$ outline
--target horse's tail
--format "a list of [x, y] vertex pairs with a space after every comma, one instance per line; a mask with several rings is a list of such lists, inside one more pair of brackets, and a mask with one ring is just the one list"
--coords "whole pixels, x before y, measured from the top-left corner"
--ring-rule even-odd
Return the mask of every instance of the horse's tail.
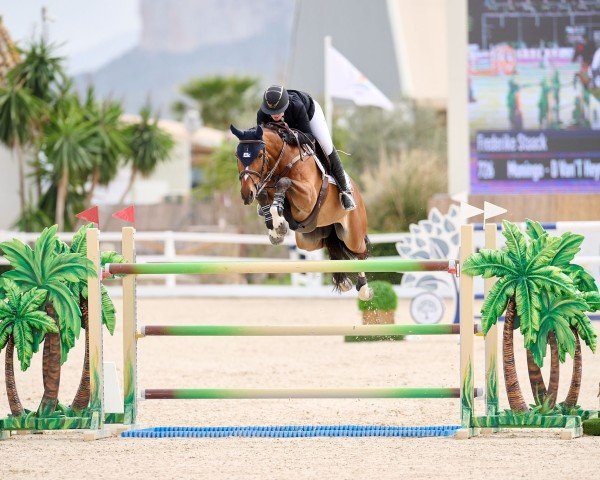
[[[324, 239], [324, 243], [328, 250], [331, 260], [349, 260], [358, 259], [362, 260], [368, 258], [371, 248], [371, 244], [367, 236], [365, 236], [365, 242], [366, 248], [364, 252], [354, 252], [347, 247], [338, 237], [334, 228], [332, 228], [330, 234]], [[332, 274], [336, 291], [340, 289], [338, 287], [348, 277], [348, 273], [337, 272]]]

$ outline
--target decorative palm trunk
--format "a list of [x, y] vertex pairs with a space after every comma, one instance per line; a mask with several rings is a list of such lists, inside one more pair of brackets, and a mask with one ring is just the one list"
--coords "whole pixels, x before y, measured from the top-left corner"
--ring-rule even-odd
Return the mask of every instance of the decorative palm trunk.
[[119, 205], [124, 203], [127, 196], [133, 187], [134, 184], [136, 179], [138, 170], [135, 166], [132, 166], [132, 169], [130, 179], [125, 191], [119, 201]]
[[14, 145], [14, 151], [17, 158], [19, 174], [19, 190], [20, 212], [22, 215], [25, 210], [25, 161], [21, 144], [17, 141]]
[[81, 296], [79, 304], [82, 314], [81, 320], [82, 326], [85, 330], [85, 351], [82, 375], [78, 389], [71, 406], [74, 411], [81, 411], [88, 407], [90, 398], [90, 379], [89, 356], [89, 342], [88, 319], [88, 301]]
[[[43, 359], [42, 367], [43, 369], [43, 375], [44, 393], [38, 411], [39, 416], [46, 416], [54, 411], [58, 403], [58, 395], [60, 383], [61, 365], [61, 351], [60, 334], [56, 333], [47, 333], [44, 340]], [[46, 308], [47, 315], [51, 317], [59, 328], [58, 318], [54, 309], [50, 304]]]
[[7, 396], [11, 414], [15, 417], [21, 416], [24, 412], [17, 390], [14, 374], [14, 340], [12, 335], [10, 335], [6, 345], [5, 358], [5, 377]]
[[67, 168], [65, 167], [60, 179], [58, 187], [55, 214], [55, 221], [58, 226], [58, 231], [62, 231], [64, 227], [64, 219], [66, 200], [67, 195], [68, 191], [69, 181], [69, 173]]
[[555, 407], [558, 392], [560, 372], [560, 365], [557, 341], [554, 333], [551, 331], [548, 335], [548, 339], [551, 353], [551, 365], [549, 382], [548, 387], [548, 396], [549, 402], [548, 406], [551, 408]]
[[530, 383], [534, 399], [536, 405], [542, 405], [546, 396], [547, 396], [547, 392], [545, 384], [540, 367], [536, 364], [533, 356], [531, 352], [527, 349], [527, 360], [529, 376]]
[[571, 327], [576, 340], [575, 356], [573, 362], [573, 372], [570, 387], [566, 398], [564, 402], [565, 406], [570, 407], [576, 407], [581, 386], [582, 372], [582, 365], [581, 344], [577, 330], [573, 327]]
[[[132, 166], [132, 170], [129, 182], [126, 188], [118, 202], [119, 205], [123, 205], [127, 196], [132, 189], [134, 184], [137, 177], [138, 169], [134, 166]], [[109, 214], [105, 219], [103, 223], [104, 225], [104, 229], [106, 230], [112, 218]]]
[[86, 198], [86, 208], [87, 206], [88, 208], [92, 201], [94, 195], [95, 189], [99, 182], [100, 178], [100, 169], [97, 165], [93, 171], [91, 185], [90, 189]]
[[525, 401], [520, 388], [515, 365], [513, 338], [513, 327], [516, 314], [516, 303], [514, 295], [509, 301], [506, 312], [504, 329], [503, 334], [503, 363], [506, 388], [510, 407], [513, 412], [524, 412], [528, 411], [528, 407]]

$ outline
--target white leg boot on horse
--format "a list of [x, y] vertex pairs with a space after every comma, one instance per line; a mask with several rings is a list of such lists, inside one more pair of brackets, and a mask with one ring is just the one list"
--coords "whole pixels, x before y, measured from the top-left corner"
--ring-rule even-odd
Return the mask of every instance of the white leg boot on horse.
[[[268, 202], [268, 198], [265, 192], [257, 199], [259, 203], [257, 211], [258, 215], [265, 218], [265, 225], [268, 231], [268, 237], [272, 245], [276, 246], [283, 243], [287, 230], [282, 234], [278, 233], [278, 230], [282, 232], [282, 225], [280, 221], [278, 221], [278, 229], [275, 228], [271, 210], [271, 206]], [[284, 223], [285, 219], [283, 219]]]
[[364, 301], [368, 301], [372, 299], [374, 295], [373, 291], [368, 285], [365, 273], [363, 272], [358, 274], [358, 278], [356, 286], [358, 293], [359, 299]]
[[273, 224], [273, 229], [276, 236], [283, 238], [289, 232], [289, 225], [283, 216], [285, 197], [285, 193], [292, 186], [292, 182], [289, 178], [285, 177], [277, 181], [273, 202], [270, 208]]

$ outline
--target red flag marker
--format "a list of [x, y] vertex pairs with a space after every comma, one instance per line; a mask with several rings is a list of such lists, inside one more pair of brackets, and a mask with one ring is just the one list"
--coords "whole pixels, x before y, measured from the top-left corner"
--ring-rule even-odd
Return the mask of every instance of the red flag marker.
[[90, 208], [77, 214], [76, 213], [76, 218], [91, 222], [99, 226], [99, 214], [98, 207], [94, 206]]
[[135, 224], [135, 209], [134, 205], [132, 205], [128, 207], [113, 214], [112, 217], [115, 218], [119, 219], [132, 224]]

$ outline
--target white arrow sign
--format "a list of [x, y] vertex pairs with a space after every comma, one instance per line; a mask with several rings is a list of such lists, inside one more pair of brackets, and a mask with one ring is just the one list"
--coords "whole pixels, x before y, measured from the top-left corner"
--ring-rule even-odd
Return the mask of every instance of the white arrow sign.
[[460, 203], [467, 203], [468, 201], [468, 193], [467, 191], [463, 191], [450, 196], [451, 200]]
[[484, 210], [482, 210], [467, 203], [463, 202], [462, 201], [460, 205], [461, 217], [464, 224], [466, 220], [470, 218], [478, 215], [484, 213]]
[[484, 202], [484, 224], [487, 219], [495, 217], [499, 215], [501, 215], [507, 212], [507, 210], [503, 208], [489, 202], [485, 201]]

